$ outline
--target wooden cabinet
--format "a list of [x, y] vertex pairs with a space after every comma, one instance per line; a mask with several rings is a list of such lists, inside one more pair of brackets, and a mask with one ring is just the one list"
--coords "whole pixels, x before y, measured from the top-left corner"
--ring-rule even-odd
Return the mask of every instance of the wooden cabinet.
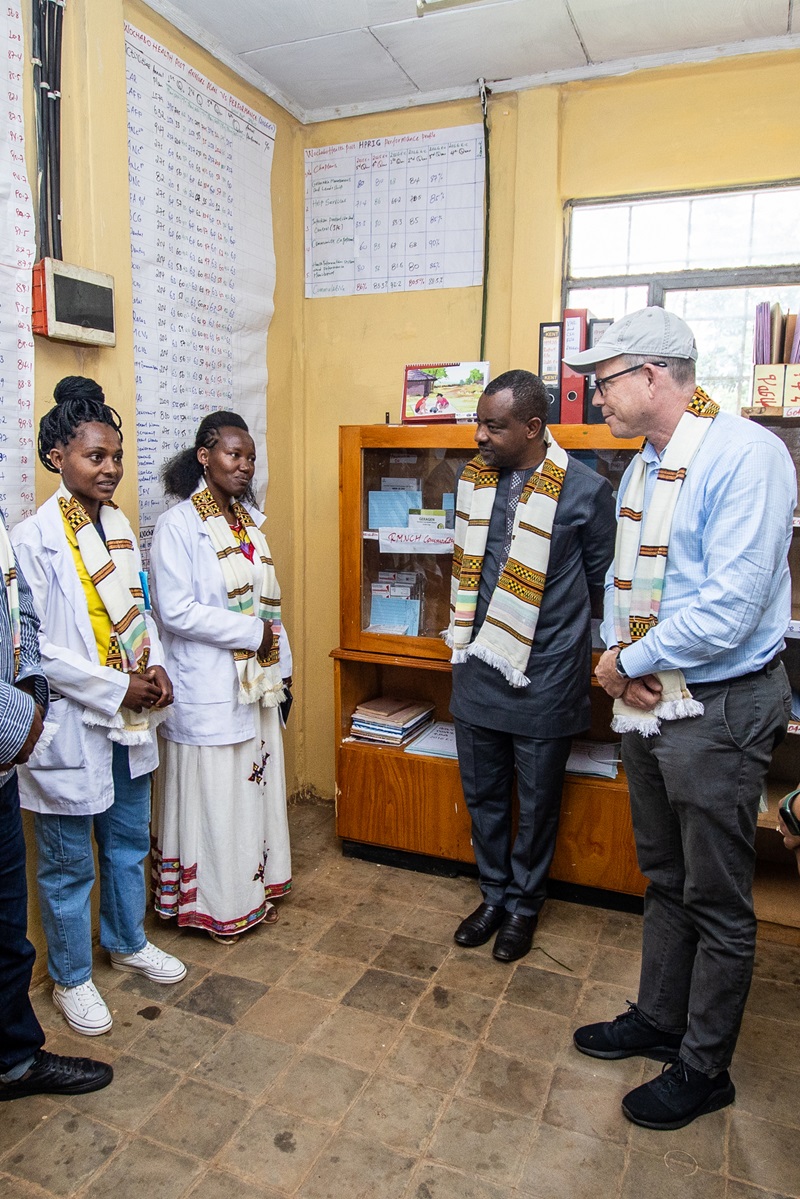
[[[397, 748], [360, 743], [350, 738], [350, 721], [357, 704], [382, 693], [433, 703], [436, 719], [447, 720], [451, 683], [448, 649], [438, 634], [448, 623], [451, 555], [382, 552], [378, 530], [369, 526], [392, 511], [392, 500], [374, 495], [384, 487], [408, 486], [417, 507], [449, 511], [458, 469], [474, 455], [474, 426], [431, 425], [415, 427], [353, 426], [340, 429], [341, 646], [332, 653], [335, 662], [337, 834], [349, 841], [458, 862], [474, 862], [469, 815], [462, 793], [457, 763], [449, 759], [417, 757]], [[645, 884], [636, 864], [626, 782], [622, 770], [614, 782], [567, 776], [560, 828], [551, 876], [564, 882], [641, 895]], [[617, 480], [638, 443], [617, 441], [604, 426], [555, 426], [552, 432], [566, 450], [577, 453]], [[373, 617], [393, 614], [392, 604], [373, 603], [373, 585], [380, 592], [388, 574], [403, 576], [416, 595], [408, 609], [408, 632], [400, 633], [389, 623]], [[593, 738], [609, 740], [610, 702], [600, 689], [593, 686]], [[396, 606], [398, 623], [404, 619], [402, 602]]]
[[[414, 756], [396, 748], [359, 743], [350, 738], [350, 720], [357, 704], [382, 693], [433, 703], [436, 719], [449, 720], [450, 674], [449, 651], [439, 636], [448, 619], [451, 555], [383, 553], [375, 521], [392, 510], [391, 503], [373, 495], [384, 485], [412, 487], [415, 506], [448, 510], [457, 470], [474, 455], [473, 426], [431, 424], [417, 427], [353, 426], [340, 429], [340, 647], [331, 653], [335, 661], [337, 833], [348, 841], [458, 862], [473, 862], [468, 815], [455, 760]], [[643, 894], [645, 881], [637, 868], [626, 778], [622, 769], [614, 781], [567, 775], [558, 839], [551, 877], [562, 882], [635, 895]], [[761, 921], [800, 927], [800, 884], [794, 860], [775, 831], [777, 801], [800, 781], [800, 721], [775, 754], [768, 788], [769, 810], [759, 817], [756, 911]], [[553, 427], [558, 443], [610, 477], [615, 486], [638, 443], [615, 440], [604, 425]], [[800, 692], [800, 530], [796, 531], [790, 559], [793, 576], [793, 622], [785, 658], [793, 686]], [[387, 573], [415, 577], [415, 600], [404, 615], [393, 617], [391, 605], [373, 604], [373, 589]], [[593, 683], [591, 740], [617, 740], [610, 732], [611, 700]], [[790, 448], [800, 464], [800, 419]], [[396, 625], [373, 619], [389, 613]], [[398, 633], [397, 626], [408, 618], [408, 631]], [[787, 436], [787, 422], [775, 430]]]

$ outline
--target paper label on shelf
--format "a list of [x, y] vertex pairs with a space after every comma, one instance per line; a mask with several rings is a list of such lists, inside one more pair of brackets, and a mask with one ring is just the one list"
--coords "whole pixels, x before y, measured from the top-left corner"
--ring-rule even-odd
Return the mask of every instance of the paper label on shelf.
[[794, 416], [800, 413], [800, 380], [800, 364], [795, 363], [785, 365], [785, 378], [783, 398], [784, 416]]
[[753, 405], [760, 408], [776, 406], [780, 409], [783, 405], [783, 399], [785, 375], [785, 365], [774, 364], [756, 364], [753, 369], [753, 384], [752, 393]]
[[419, 478], [409, 478], [390, 476], [381, 477], [381, 490], [385, 492], [388, 491], [409, 491], [420, 492], [421, 482]]
[[416, 572], [378, 571], [378, 583], [397, 583], [412, 587], [416, 585], [418, 581], [418, 576]]
[[450, 530], [417, 530], [406, 528], [381, 528], [379, 532], [380, 552], [398, 554], [452, 554], [454, 545], [454, 533]]
[[445, 513], [444, 509], [438, 510], [412, 510], [409, 511], [409, 518], [408, 525], [409, 529], [423, 529], [427, 528], [438, 529], [446, 528]]

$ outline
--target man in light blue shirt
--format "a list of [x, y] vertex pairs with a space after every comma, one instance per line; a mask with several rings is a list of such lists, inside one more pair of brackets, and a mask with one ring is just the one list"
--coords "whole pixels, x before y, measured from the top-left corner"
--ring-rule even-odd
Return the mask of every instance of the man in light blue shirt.
[[[689, 326], [661, 308], [647, 308], [615, 322], [595, 348], [570, 356], [567, 365], [596, 372], [596, 403], [615, 437], [646, 437], [639, 463], [632, 463], [621, 482], [618, 505], [623, 511], [615, 559], [606, 581], [604, 638], [608, 648], [595, 668], [598, 681], [626, 710], [621, 752], [628, 779], [639, 866], [650, 882], [645, 897], [642, 962], [638, 1001], [614, 1021], [578, 1028], [573, 1039], [581, 1053], [609, 1059], [640, 1055], [671, 1063], [661, 1075], [624, 1096], [623, 1111], [631, 1121], [653, 1129], [675, 1129], [732, 1102], [736, 1092], [728, 1073], [751, 980], [756, 931], [751, 891], [758, 806], [772, 751], [786, 733], [791, 695], [780, 655], [790, 614], [790, 581], [787, 561], [796, 497], [796, 473], [783, 443], [760, 425], [720, 412], [695, 385], [696, 346]], [[622, 567], [621, 548], [641, 538], [649, 512], [657, 512], [671, 486], [679, 488], [668, 532], [654, 545], [641, 540], [637, 562], [665, 557], [662, 593], [655, 586], [650, 616], [619, 645], [614, 618], [614, 596], [637, 590]], [[690, 403], [709, 421], [684, 474], [665, 454]], [[666, 671], [680, 671], [701, 714], [683, 715], [662, 702]], [[640, 718], [668, 711], [654, 732]], [[643, 492], [629, 485], [644, 476]], [[681, 425], [684, 440], [692, 421]]]

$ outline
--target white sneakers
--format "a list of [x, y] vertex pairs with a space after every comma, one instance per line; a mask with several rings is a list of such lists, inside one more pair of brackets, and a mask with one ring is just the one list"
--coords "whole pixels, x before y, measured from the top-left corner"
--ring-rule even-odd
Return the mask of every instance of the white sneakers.
[[[53, 992], [53, 1003], [61, 1011], [70, 1027], [76, 1032], [89, 1036], [102, 1035], [111, 1029], [113, 1021], [107, 1006], [91, 979], [79, 985], [68, 988], [55, 984]], [[179, 959], [162, 951], [148, 941], [141, 950], [133, 954], [111, 954], [111, 966], [116, 970], [142, 974], [151, 981], [163, 984], [174, 984], [186, 977], [187, 969]]]
[[53, 1003], [63, 1014], [67, 1022], [73, 1030], [87, 1036], [103, 1035], [112, 1028], [112, 1017], [106, 1004], [91, 980], [69, 989], [56, 984], [53, 991]]
[[162, 984], [173, 984], [182, 980], [187, 974], [186, 966], [177, 958], [164, 952], [148, 941], [141, 950], [133, 954], [110, 954], [112, 968], [116, 970], [140, 973], [151, 981]]

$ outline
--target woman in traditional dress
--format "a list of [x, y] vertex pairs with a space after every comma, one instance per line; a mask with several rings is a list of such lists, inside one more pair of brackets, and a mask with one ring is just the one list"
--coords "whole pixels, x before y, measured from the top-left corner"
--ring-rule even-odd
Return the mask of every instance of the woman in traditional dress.
[[194, 446], [175, 456], [162, 471], [166, 492], [182, 501], [160, 516], [152, 541], [151, 560], [154, 605], [162, 633], [166, 662], [175, 686], [175, 703], [161, 728], [162, 764], [156, 777], [153, 860], [157, 911], [164, 917], [177, 916], [178, 925], [205, 929], [216, 940], [229, 944], [262, 920], [272, 924], [279, 916], [273, 900], [291, 889], [291, 873], [280, 708], [291, 680], [291, 654], [281, 622], [280, 591], [252, 491], [256, 454], [246, 423], [236, 413], [220, 411], [207, 415], [199, 426]]
[[38, 855], [37, 878], [50, 973], [55, 982], [53, 1000], [75, 1032], [99, 1036], [112, 1027], [111, 1014], [92, 981], [91, 892], [95, 876], [91, 832], [97, 844], [100, 879], [100, 939], [115, 969], [138, 972], [159, 983], [176, 983], [186, 975], [185, 965], [148, 942], [143, 927], [146, 904], [144, 861], [149, 850], [150, 774], [159, 761], [153, 727], [173, 698], [155, 625], [145, 608], [139, 551], [130, 524], [112, 499], [123, 474], [121, 423], [118, 414], [105, 404], [102, 390], [91, 378], [64, 378], [55, 389], [56, 406], [41, 419], [38, 454], [45, 468], [62, 476], [58, 491], [34, 515], [15, 527], [12, 536], [18, 561], [31, 588], [40, 625], [41, 664], [52, 691], [45, 732], [19, 778], [21, 806], [33, 811]]

